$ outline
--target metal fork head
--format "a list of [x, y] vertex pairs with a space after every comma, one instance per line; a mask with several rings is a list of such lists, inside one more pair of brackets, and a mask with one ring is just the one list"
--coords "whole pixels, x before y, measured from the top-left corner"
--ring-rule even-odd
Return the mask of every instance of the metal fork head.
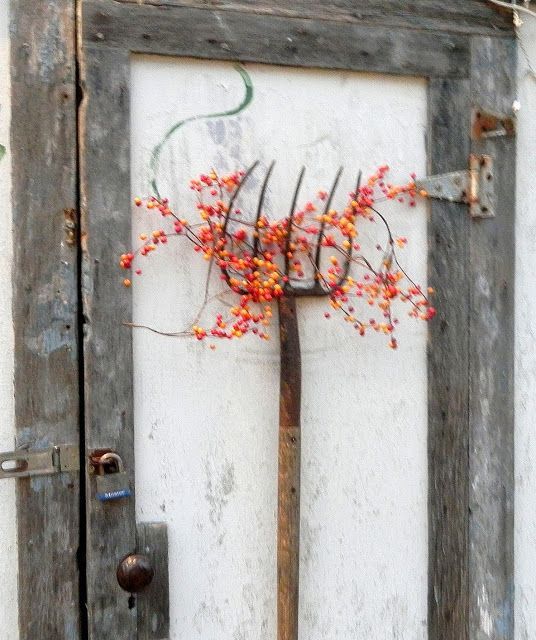
[[[281, 269], [281, 273], [284, 283], [283, 291], [285, 296], [291, 297], [318, 296], [327, 296], [342, 286], [347, 279], [352, 261], [352, 241], [344, 253], [343, 265], [338, 267], [337, 278], [328, 282], [322, 272], [322, 246], [328, 246], [325, 234], [326, 222], [329, 218], [332, 202], [343, 171], [342, 166], [338, 170], [330, 190], [326, 196], [323, 211], [317, 218], [318, 228], [315, 233], [316, 241], [309, 244], [305, 254], [310, 263], [313, 270], [313, 281], [308, 285], [300, 278], [292, 278], [291, 273], [291, 261], [294, 256], [293, 239], [299, 227], [296, 221], [298, 199], [305, 173], [305, 167], [302, 167], [295, 188], [289, 214], [280, 224], [284, 231], [281, 249], [283, 254], [283, 265]], [[253, 258], [263, 257], [264, 252], [259, 227], [267, 189], [273, 170], [275, 162], [271, 162], [262, 184], [253, 225], [253, 242], [251, 246], [251, 253]], [[228, 226], [232, 216], [233, 206], [240, 191], [246, 181], [259, 164], [257, 160], [246, 172], [230, 200], [227, 214], [222, 230], [222, 236], [229, 238]], [[232, 285], [228, 267], [220, 264], [220, 268], [229, 286], [236, 292], [243, 295], [247, 291]], [[355, 192], [357, 197], [360, 185], [361, 175], [360, 171]]]

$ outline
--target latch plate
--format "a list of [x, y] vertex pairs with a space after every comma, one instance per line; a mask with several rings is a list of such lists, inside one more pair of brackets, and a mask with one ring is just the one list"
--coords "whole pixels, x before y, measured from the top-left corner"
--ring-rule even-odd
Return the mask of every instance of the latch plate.
[[78, 445], [57, 445], [41, 450], [33, 450], [27, 451], [22, 449], [10, 452], [0, 453], [0, 479], [15, 478], [20, 478], [49, 475], [65, 472], [72, 472], [80, 470], [79, 449]]
[[469, 205], [470, 213], [473, 218], [490, 218], [495, 217], [495, 197], [493, 163], [493, 158], [488, 155], [479, 155], [471, 154], [469, 158], [469, 169], [431, 176], [416, 181], [417, 189], [426, 191], [428, 197], [458, 203], [464, 203]]

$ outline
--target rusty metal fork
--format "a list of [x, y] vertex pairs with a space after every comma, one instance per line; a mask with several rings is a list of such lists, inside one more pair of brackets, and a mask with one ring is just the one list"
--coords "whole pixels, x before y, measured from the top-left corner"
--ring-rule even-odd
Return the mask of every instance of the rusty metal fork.
[[[278, 299], [280, 346], [280, 396], [278, 462], [277, 576], [277, 640], [298, 640], [299, 582], [301, 434], [301, 355], [296, 301], [296, 297], [329, 295], [331, 290], [321, 276], [321, 261], [322, 243], [325, 227], [325, 217], [328, 213], [342, 173], [342, 167], [338, 171], [325, 203], [324, 214], [320, 222], [314, 256], [309, 254], [314, 270], [314, 282], [308, 286], [296, 286], [291, 283], [290, 272], [290, 259], [293, 227], [299, 193], [306, 171], [302, 168], [295, 188], [290, 212], [288, 216], [284, 264], [283, 272], [287, 281], [284, 288], [284, 295]], [[261, 215], [268, 183], [274, 167], [272, 162], [263, 182], [258, 203], [254, 228], [256, 229]], [[335, 286], [341, 286], [348, 274], [351, 262], [352, 247], [347, 252], [341, 274]], [[230, 202], [229, 215], [239, 190], [258, 163], [254, 164], [246, 173]], [[255, 234], [252, 254], [257, 257], [262, 249], [259, 234]], [[356, 192], [359, 188], [361, 173], [358, 179]], [[228, 217], [223, 225], [226, 233]], [[229, 284], [229, 275], [223, 271]]]

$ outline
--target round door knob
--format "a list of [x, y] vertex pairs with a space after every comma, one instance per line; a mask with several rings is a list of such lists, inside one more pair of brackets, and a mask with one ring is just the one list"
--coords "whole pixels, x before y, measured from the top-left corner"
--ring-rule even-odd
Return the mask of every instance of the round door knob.
[[154, 569], [149, 559], [145, 556], [141, 554], [129, 554], [121, 560], [117, 568], [117, 579], [119, 584], [122, 589], [129, 593], [138, 593], [144, 589], [152, 582], [154, 575]]

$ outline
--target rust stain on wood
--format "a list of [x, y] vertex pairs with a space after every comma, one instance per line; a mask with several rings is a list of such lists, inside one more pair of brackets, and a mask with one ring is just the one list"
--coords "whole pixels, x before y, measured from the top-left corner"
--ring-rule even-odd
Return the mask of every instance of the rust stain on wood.
[[77, 226], [76, 221], [76, 212], [74, 208], [65, 208], [64, 211], [64, 216], [65, 220], [64, 227], [65, 241], [67, 245], [72, 246], [76, 246], [76, 230]]

